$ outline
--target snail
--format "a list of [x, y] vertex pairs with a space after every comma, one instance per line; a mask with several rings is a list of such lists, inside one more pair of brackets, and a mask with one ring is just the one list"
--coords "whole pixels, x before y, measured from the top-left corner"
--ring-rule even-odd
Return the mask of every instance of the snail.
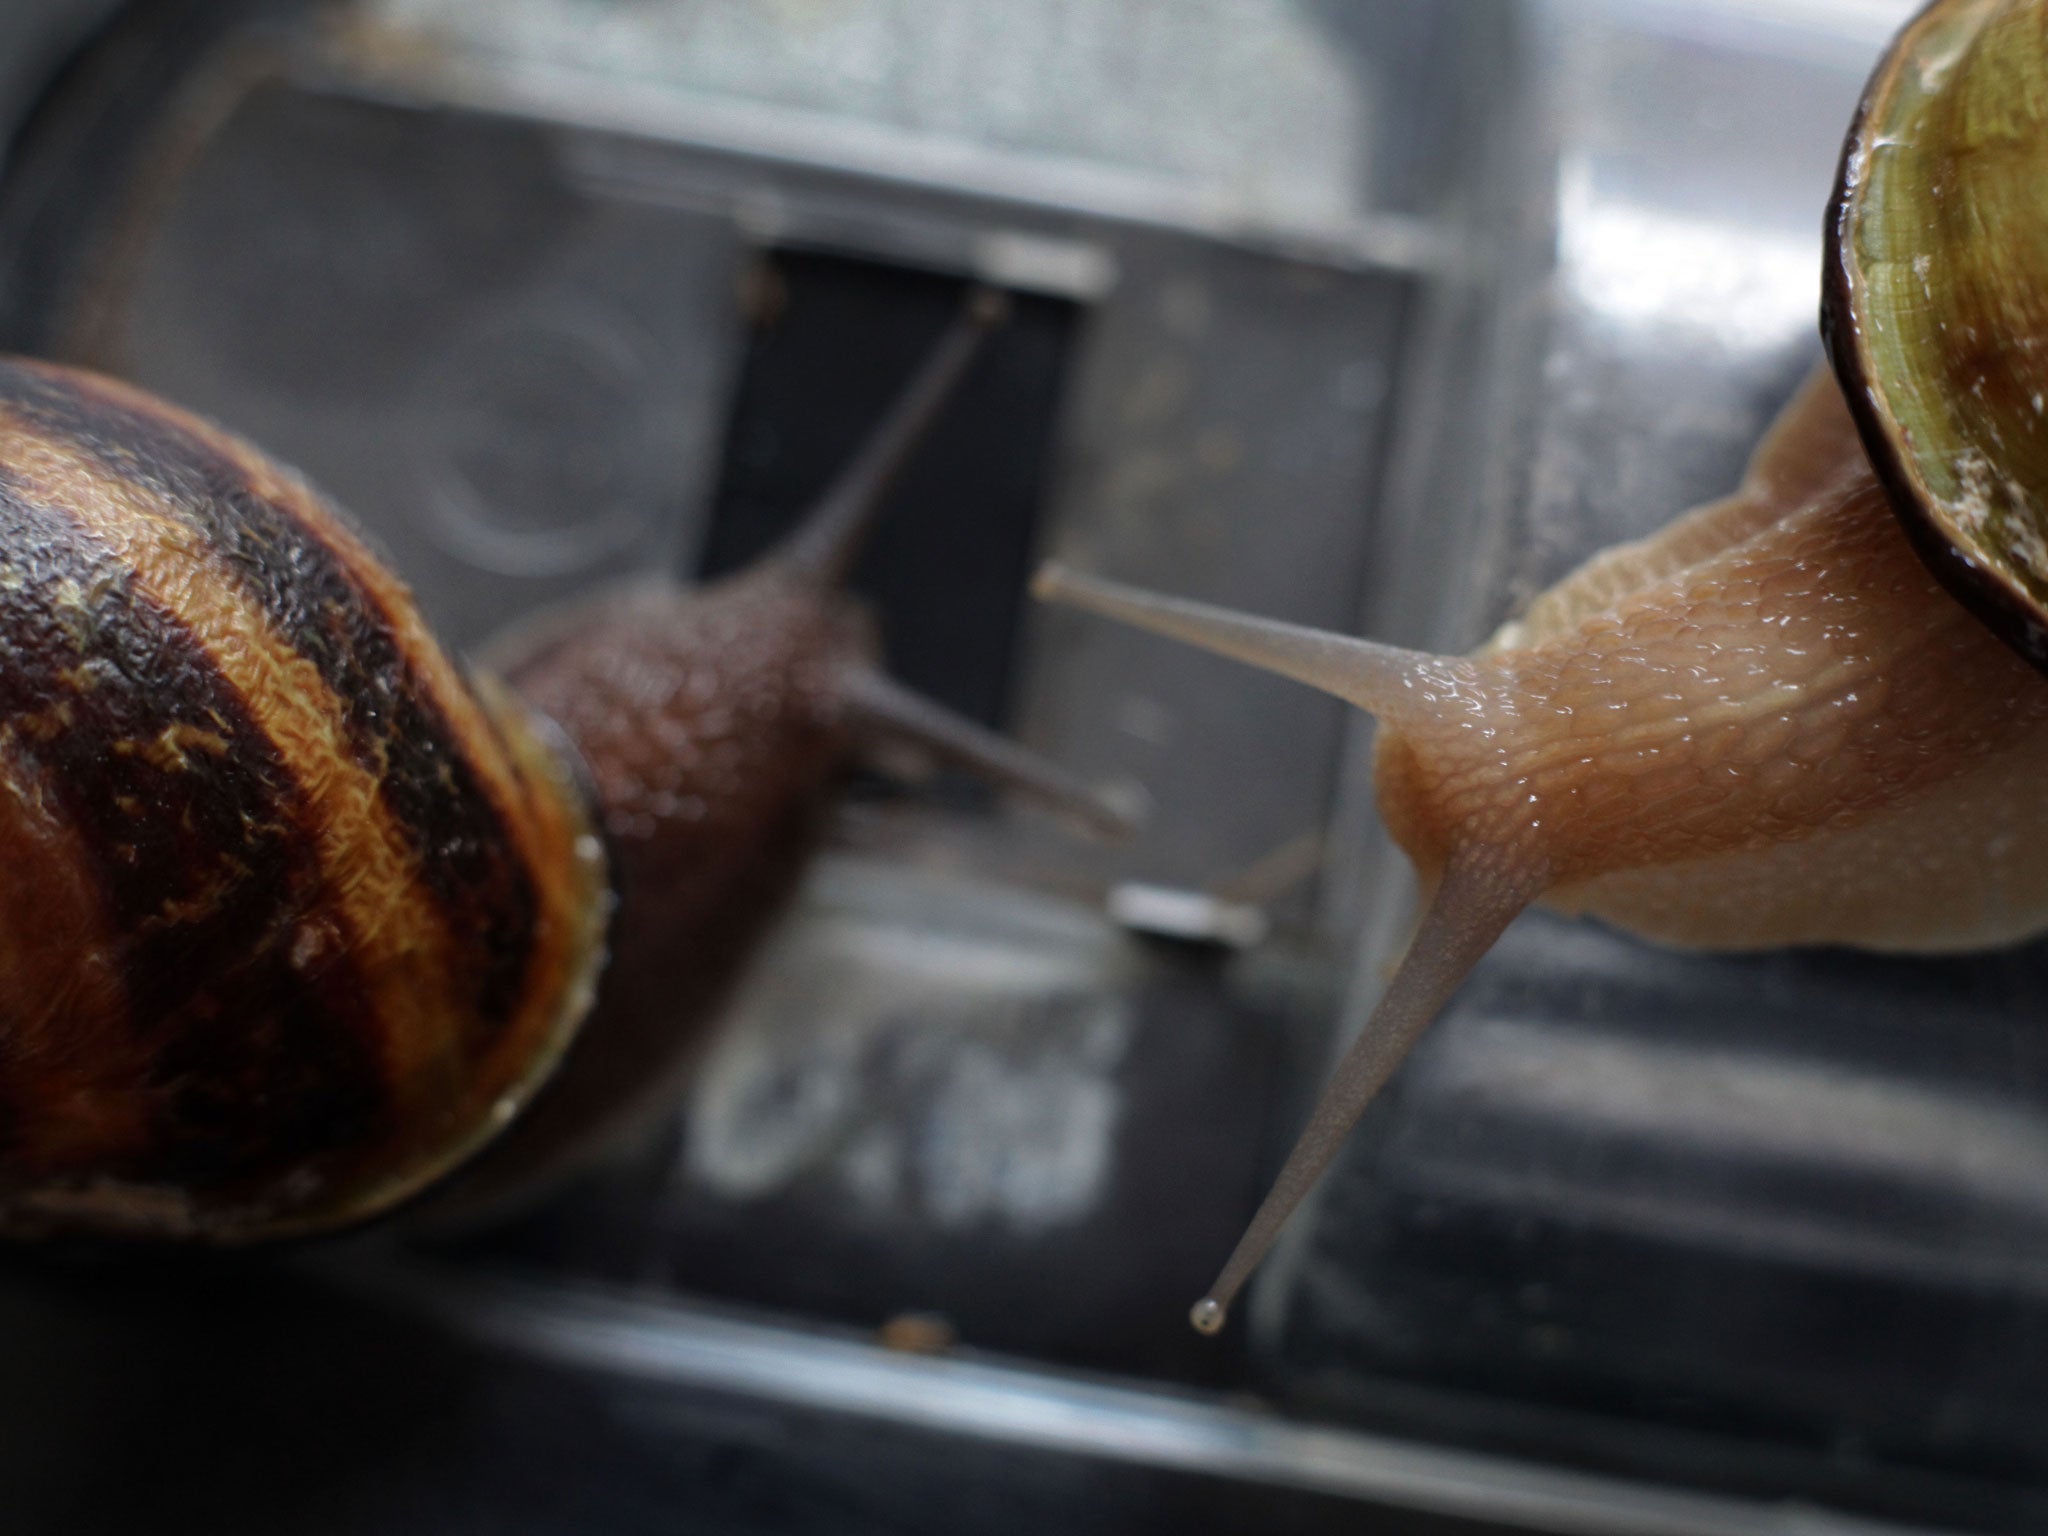
[[315, 491], [244, 442], [125, 383], [33, 360], [0, 361], [0, 1231], [224, 1244], [335, 1232], [452, 1185], [494, 1194], [582, 1146], [656, 1092], [688, 1035], [681, 1022], [727, 978], [802, 863], [829, 783], [868, 724], [891, 726], [1108, 824], [1117, 811], [1017, 748], [884, 680], [864, 617], [838, 589], [885, 486], [965, 371], [1002, 301], [981, 293], [943, 338], [862, 452], [794, 535], [757, 565], [698, 592], [646, 583], [540, 620], [496, 649], [497, 675], [468, 673], [437, 646], [407, 591]]
[[1686, 514], [1656, 536], [1599, 553], [1466, 658], [1434, 655], [1240, 615], [1046, 567], [1037, 594], [1151, 628], [1333, 693], [1378, 717], [1374, 770], [1382, 818], [1418, 873], [1422, 911], [1405, 955], [1334, 1072], [1278, 1179], [1191, 1320], [1210, 1333], [1367, 1104], [1506, 926], [1533, 901], [1667, 944], [1729, 950], [1823, 944], [1930, 953], [2004, 945], [2048, 928], [2048, 678], [2048, 308], [2039, 279], [2048, 250], [2040, 161], [2048, 145], [2048, 8], [2021, 0], [1938, 0], [1905, 28], [1875, 73], [1847, 139], [1829, 215], [1822, 330], [1830, 361], [1784, 407], [1732, 496]]

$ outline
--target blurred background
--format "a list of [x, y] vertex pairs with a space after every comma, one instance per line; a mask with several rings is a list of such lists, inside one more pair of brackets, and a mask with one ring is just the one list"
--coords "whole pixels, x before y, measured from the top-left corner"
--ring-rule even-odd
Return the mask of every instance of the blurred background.
[[577, 1532], [1381, 1531], [1431, 1534], [2039, 1531], [2048, 1520], [2048, 949], [1956, 961], [1682, 957], [1539, 914], [1518, 922], [1382, 1099], [1222, 1340], [1184, 1323], [1406, 933], [1410, 881], [1372, 814], [1365, 721], [1306, 691], [1021, 597], [1040, 557], [1272, 615], [1440, 650], [1466, 649], [1590, 552], [1730, 487], [1762, 426], [1815, 361], [1821, 213], [1856, 92], [1907, 4], [1885, 0], [159, 0], [9, 0], [0, 17], [0, 344], [119, 372], [233, 426], [312, 475], [374, 532], [450, 641], [473, 648], [521, 613], [622, 573], [714, 574], [745, 561], [824, 485], [975, 281], [1008, 289], [1015, 309], [909, 473], [862, 571], [897, 675], [1099, 781], [1143, 786], [1151, 819], [1134, 841], [1100, 845], [953, 778], [857, 780], [796, 906], [717, 1027], [670, 1124], [538, 1207], [461, 1235], [388, 1232], [261, 1261], [0, 1263], [0, 1487], [8, 1531]]

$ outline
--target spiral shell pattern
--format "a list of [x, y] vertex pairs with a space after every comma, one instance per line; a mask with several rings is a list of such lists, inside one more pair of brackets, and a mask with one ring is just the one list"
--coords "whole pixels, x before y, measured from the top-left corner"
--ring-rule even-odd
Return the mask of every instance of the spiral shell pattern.
[[242, 1241], [342, 1227], [394, 1206], [481, 1147], [543, 1083], [588, 1007], [603, 946], [605, 872], [579, 794], [518, 708], [470, 682], [433, 641], [408, 594], [315, 492], [246, 444], [125, 384], [44, 364], [0, 361], [0, 1227]]

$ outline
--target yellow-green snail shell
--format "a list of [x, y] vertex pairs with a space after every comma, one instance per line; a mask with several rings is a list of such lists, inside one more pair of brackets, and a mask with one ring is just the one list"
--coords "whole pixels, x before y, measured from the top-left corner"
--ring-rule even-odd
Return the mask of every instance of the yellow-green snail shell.
[[1946, 586], [2039, 667], [2048, 668], [2048, 8], [2032, 0], [1939, 0], [1905, 27], [1874, 73], [1846, 143], [1828, 230], [1823, 329], [1867, 452], [1922, 557]]

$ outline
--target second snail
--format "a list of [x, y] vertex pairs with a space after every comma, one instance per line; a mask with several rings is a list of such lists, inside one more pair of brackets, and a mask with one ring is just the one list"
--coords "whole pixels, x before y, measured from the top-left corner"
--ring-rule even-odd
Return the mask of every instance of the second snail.
[[407, 591], [332, 508], [290, 472], [219, 428], [116, 380], [27, 360], [0, 360], [0, 1232], [233, 1244], [336, 1231], [450, 1186], [474, 1205], [551, 1176], [660, 1102], [697, 1023], [794, 883], [836, 774], [870, 732], [910, 738], [1112, 828], [1119, 812], [1038, 760], [884, 678], [867, 619], [840, 588], [886, 487], [971, 365], [1004, 302], [976, 294], [854, 460], [791, 538], [757, 565], [695, 593], [659, 580], [576, 604], [497, 646], [495, 682], [439, 649]]
[[1378, 717], [1375, 765], [1381, 813], [1420, 877], [1423, 910], [1407, 953], [1329, 1083], [1275, 1185], [1192, 1319], [1211, 1332], [1364, 1109], [1504, 928], [1532, 902], [1587, 915], [1664, 944], [1735, 950], [1817, 943], [1917, 953], [1987, 949], [2048, 930], [2048, 660], [2048, 220], [2048, 101], [2048, 7], [2037, 0], [1937, 0], [1903, 30], [1875, 71], [1846, 141], [1828, 217], [1822, 327], [1830, 360], [1785, 407], [1736, 490], [1646, 540], [1600, 553], [1468, 657], [1438, 656], [1249, 617], [1048, 568], [1039, 595], [1131, 621], [1327, 690]]

